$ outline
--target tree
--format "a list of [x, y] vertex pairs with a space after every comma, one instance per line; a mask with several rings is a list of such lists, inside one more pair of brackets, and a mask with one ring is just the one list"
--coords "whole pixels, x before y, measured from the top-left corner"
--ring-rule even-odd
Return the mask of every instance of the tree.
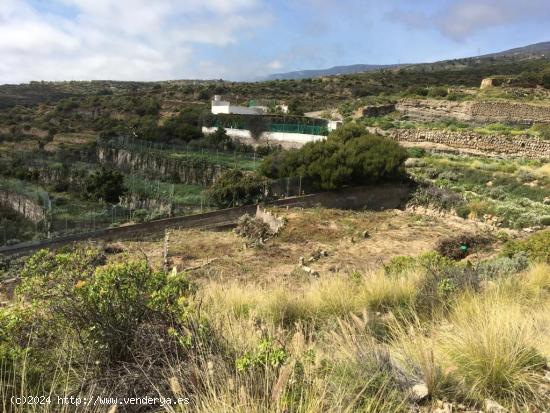
[[96, 200], [102, 200], [107, 203], [112, 204], [118, 203], [121, 196], [125, 194], [127, 190], [124, 185], [124, 179], [123, 175], [116, 171], [111, 171], [104, 168], [88, 176], [85, 182], [85, 197]]
[[248, 128], [253, 139], [258, 140], [261, 136], [268, 128], [266, 122], [265, 117], [260, 115], [256, 116], [257, 115], [251, 115], [248, 120]]
[[227, 134], [225, 129], [219, 126], [214, 133], [207, 135], [205, 139], [207, 146], [221, 150], [232, 150], [235, 146], [231, 138]]
[[288, 114], [291, 115], [302, 116], [304, 115], [304, 111], [301, 107], [300, 102], [296, 99], [294, 99], [289, 103], [288, 108]]
[[404, 162], [407, 157], [407, 152], [393, 140], [381, 136], [369, 135], [361, 126], [350, 124], [332, 132], [326, 140], [306, 144], [301, 149], [282, 152], [270, 155], [264, 158], [259, 170], [264, 176], [275, 179], [284, 177], [299, 176], [309, 179], [313, 185], [319, 189], [336, 189], [352, 185], [363, 185], [405, 178]]
[[212, 186], [208, 189], [208, 197], [216, 206], [228, 208], [227, 207], [257, 203], [259, 201], [264, 198], [267, 181], [265, 178], [255, 174], [244, 174], [241, 170], [235, 169], [224, 172]]

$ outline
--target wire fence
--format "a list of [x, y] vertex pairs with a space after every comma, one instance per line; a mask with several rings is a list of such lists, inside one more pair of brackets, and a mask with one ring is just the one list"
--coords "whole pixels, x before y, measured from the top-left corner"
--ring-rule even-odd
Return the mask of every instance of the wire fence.
[[[178, 202], [168, 194], [164, 193], [165, 197], [157, 195], [151, 187], [149, 196], [141, 197], [134, 192], [131, 196], [124, 199], [117, 205], [103, 205], [96, 207], [87, 206], [80, 209], [74, 205], [64, 203], [58, 204], [55, 199], [43, 204], [45, 220], [35, 223], [33, 239], [46, 239], [66, 235], [78, 234], [132, 223], [145, 222], [157, 219], [194, 214], [211, 211], [220, 208], [209, 200], [204, 192], [194, 194], [194, 199], [190, 202]], [[278, 199], [309, 194], [314, 192], [314, 188], [309, 180], [298, 177], [276, 179], [271, 181], [266, 189], [264, 200]], [[2, 245], [15, 238], [15, 233], [7, 233], [7, 229], [3, 228], [0, 234]], [[13, 185], [13, 188], [22, 188], [22, 186]], [[45, 192], [46, 200], [50, 197]]]

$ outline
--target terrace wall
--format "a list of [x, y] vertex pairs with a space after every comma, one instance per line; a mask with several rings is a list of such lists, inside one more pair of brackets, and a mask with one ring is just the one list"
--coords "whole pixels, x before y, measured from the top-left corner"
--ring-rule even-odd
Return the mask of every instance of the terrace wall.
[[507, 157], [520, 157], [536, 159], [550, 159], [550, 141], [544, 140], [528, 135], [483, 135], [469, 131], [453, 131], [433, 129], [394, 129], [385, 131], [378, 129], [372, 131], [392, 138], [398, 141], [409, 142], [429, 142], [446, 145], [455, 148], [471, 149], [492, 155], [497, 155]]
[[550, 105], [539, 105], [527, 103], [500, 101], [462, 101], [464, 102], [430, 99], [402, 99], [396, 105], [396, 109], [406, 115], [411, 119], [425, 121], [432, 121], [444, 118], [453, 118], [458, 120], [482, 123], [493, 123], [497, 122], [530, 124], [535, 123], [550, 123]]
[[98, 159], [100, 163], [112, 165], [123, 170], [132, 170], [142, 172], [149, 176], [177, 177], [183, 183], [190, 184], [211, 185], [219, 176], [224, 169], [219, 165], [199, 160], [195, 161], [186, 159], [171, 158], [159, 156], [155, 152], [138, 151], [134, 151], [126, 149], [105, 147], [98, 147]]
[[14, 192], [0, 190], [0, 205], [13, 210], [25, 217], [27, 219], [33, 222], [39, 222], [45, 219], [45, 210], [33, 200], [21, 194]]

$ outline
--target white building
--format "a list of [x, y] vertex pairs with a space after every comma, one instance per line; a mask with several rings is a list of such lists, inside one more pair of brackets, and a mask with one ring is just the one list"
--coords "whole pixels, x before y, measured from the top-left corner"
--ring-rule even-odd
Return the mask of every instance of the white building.
[[327, 124], [327, 128], [329, 132], [335, 130], [340, 127], [342, 126], [343, 122], [339, 120], [328, 120]]
[[248, 107], [233, 105], [228, 101], [222, 100], [220, 95], [215, 95], [212, 101], [212, 105], [211, 112], [214, 114], [231, 114], [254, 115], [261, 115], [267, 113], [267, 107], [258, 106]]

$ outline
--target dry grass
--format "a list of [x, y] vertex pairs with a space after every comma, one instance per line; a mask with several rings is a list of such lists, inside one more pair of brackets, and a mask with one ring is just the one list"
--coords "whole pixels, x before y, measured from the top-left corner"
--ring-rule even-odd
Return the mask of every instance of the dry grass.
[[455, 310], [449, 318], [450, 328], [440, 332], [439, 343], [457, 377], [461, 379], [472, 397], [480, 399], [488, 397], [503, 401], [510, 405], [520, 406], [526, 403], [531, 403], [539, 398], [538, 387], [542, 382], [541, 370], [545, 363], [544, 357], [536, 350], [539, 338], [537, 325], [534, 321], [533, 313], [514, 300], [495, 289], [483, 296], [467, 295], [457, 304]]

